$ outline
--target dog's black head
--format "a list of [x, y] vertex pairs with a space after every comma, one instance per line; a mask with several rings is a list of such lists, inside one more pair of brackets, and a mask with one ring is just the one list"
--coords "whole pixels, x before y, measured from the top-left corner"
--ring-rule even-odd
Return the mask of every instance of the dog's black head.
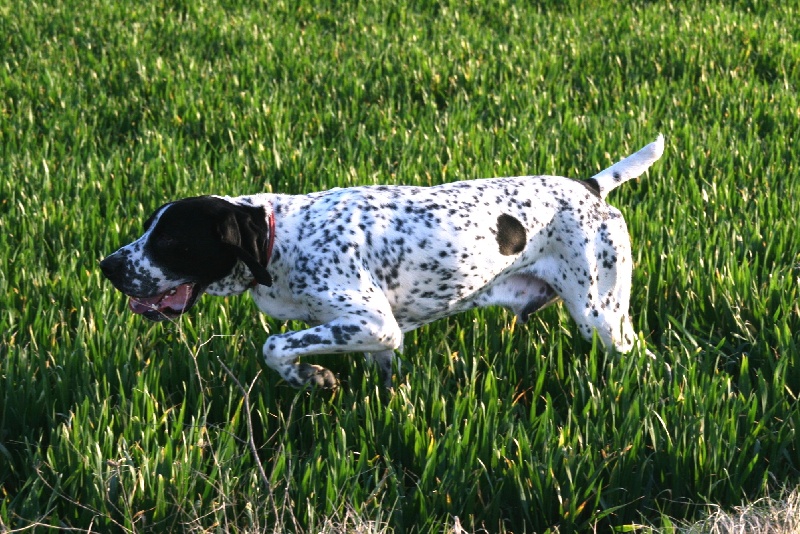
[[247, 266], [256, 282], [263, 285], [271, 285], [272, 280], [265, 267], [268, 261], [270, 230], [264, 208], [235, 204], [221, 198], [205, 196], [184, 199], [161, 206], [145, 223], [145, 232], [142, 237], [105, 258], [100, 265], [104, 274], [118, 289], [131, 297], [130, 309], [154, 320], [161, 320], [178, 316], [188, 310], [209, 285], [219, 282], [229, 276], [240, 260]]
[[249, 267], [256, 281], [264, 285], [271, 285], [271, 279], [265, 268], [269, 231], [264, 208], [238, 205], [220, 198], [206, 196], [183, 199], [163, 206], [145, 222], [145, 230], [150, 232], [144, 247], [144, 253], [157, 265], [168, 272], [192, 279], [206, 286], [227, 276], [239, 259]]

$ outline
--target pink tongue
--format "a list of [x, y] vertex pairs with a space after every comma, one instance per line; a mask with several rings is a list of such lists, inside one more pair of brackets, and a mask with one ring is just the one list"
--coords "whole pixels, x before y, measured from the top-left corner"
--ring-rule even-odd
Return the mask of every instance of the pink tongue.
[[191, 284], [183, 284], [166, 293], [146, 298], [135, 298], [131, 297], [129, 301], [129, 308], [135, 313], [140, 314], [148, 311], [170, 309], [178, 312], [183, 311], [191, 298], [193, 285]]

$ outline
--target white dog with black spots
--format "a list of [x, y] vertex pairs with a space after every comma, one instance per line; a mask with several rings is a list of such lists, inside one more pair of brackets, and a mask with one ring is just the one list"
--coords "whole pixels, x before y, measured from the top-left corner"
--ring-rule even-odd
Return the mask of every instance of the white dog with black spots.
[[468, 180], [430, 187], [402, 186], [370, 186], [335, 189], [306, 195], [258, 194], [233, 197], [207, 196], [182, 199], [160, 206], [145, 223], [143, 236], [106, 257], [99, 265], [115, 287], [130, 297], [130, 310], [153, 320], [173, 319], [191, 308], [201, 294], [236, 295], [249, 290], [260, 310], [278, 319], [306, 321], [310, 328], [269, 336], [263, 347], [265, 362], [293, 386], [335, 387], [337, 380], [328, 369], [300, 361], [301, 357], [317, 354], [365, 352], [377, 361], [384, 381], [391, 385], [394, 353], [402, 348], [404, 333], [441, 318], [478, 307], [501, 306], [510, 309], [523, 323], [531, 314], [560, 299], [588, 340], [596, 331], [606, 348], [629, 352], [636, 340], [628, 310], [633, 266], [629, 234], [621, 212], [604, 201], [608, 192], [643, 173], [663, 154], [663, 137], [584, 182], [550, 175]]

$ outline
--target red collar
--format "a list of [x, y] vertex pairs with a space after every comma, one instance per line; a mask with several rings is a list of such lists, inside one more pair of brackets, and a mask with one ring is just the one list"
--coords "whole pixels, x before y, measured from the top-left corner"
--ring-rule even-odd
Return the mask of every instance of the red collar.
[[[264, 263], [265, 269], [269, 264], [272, 254], [274, 245], [275, 227], [275, 221], [274, 212], [270, 206], [270, 212], [267, 220], [269, 235], [268, 234], [266, 256]], [[252, 289], [258, 285], [257, 281], [253, 279], [248, 287]]]
[[267, 223], [268, 223], [269, 233], [268, 239], [266, 256], [265, 267], [268, 265], [272, 255], [274, 243], [275, 231], [275, 221], [274, 212], [270, 206], [270, 211]]

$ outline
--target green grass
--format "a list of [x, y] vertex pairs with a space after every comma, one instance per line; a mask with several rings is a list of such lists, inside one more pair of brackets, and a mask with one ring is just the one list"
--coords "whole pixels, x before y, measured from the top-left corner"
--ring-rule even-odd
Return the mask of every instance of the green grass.
[[[143, 3], [54, 1], [0, 4], [0, 441], [0, 532], [33, 526], [99, 531], [344, 531], [449, 532], [459, 524], [469, 532], [571, 532], [663, 528], [704, 517], [711, 503], [725, 509], [800, 485], [800, 310], [798, 306], [800, 182], [800, 3], [590, 2], [309, 2], [168, 1]], [[652, 140], [660, 131], [668, 138], [664, 157], [639, 181], [614, 192], [609, 200], [624, 212], [633, 240], [635, 265], [632, 311], [636, 327], [654, 355], [611, 356], [581, 338], [566, 311], [554, 306], [520, 326], [503, 310], [484, 310], [435, 323], [406, 336], [405, 377], [393, 393], [380, 390], [377, 372], [354, 357], [319, 357], [344, 380], [338, 392], [295, 392], [259, 364], [260, 347], [268, 333], [303, 326], [259, 316], [249, 298], [206, 299], [176, 323], [152, 324], [127, 312], [124, 300], [99, 274], [98, 260], [138, 234], [145, 216], [166, 200], [199, 193], [302, 192], [369, 183], [425, 184], [499, 175], [552, 174], [587, 177]]]

